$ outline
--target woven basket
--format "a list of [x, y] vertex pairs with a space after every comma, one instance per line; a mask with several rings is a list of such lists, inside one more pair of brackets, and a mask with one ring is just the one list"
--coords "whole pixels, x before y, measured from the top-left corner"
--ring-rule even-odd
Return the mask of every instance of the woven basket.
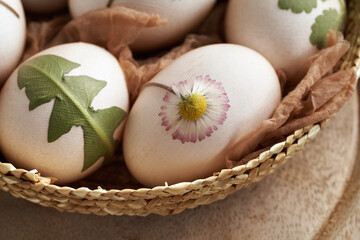
[[[326, 121], [297, 130], [291, 135], [287, 136], [286, 141], [275, 144], [269, 150], [262, 153], [256, 158], [243, 165], [238, 166], [231, 169], [224, 169], [210, 177], [190, 182], [184, 182], [169, 186], [162, 186], [151, 188], [127, 189], [117, 190], [119, 189], [107, 190], [100, 188], [94, 190], [84, 187], [75, 188], [69, 187], [62, 187], [51, 184], [51, 179], [43, 177], [35, 170], [31, 171], [15, 168], [12, 164], [0, 162], [0, 189], [10, 193], [15, 197], [24, 199], [43, 206], [55, 208], [61, 211], [76, 212], [87, 214], [91, 213], [99, 215], [134, 215], [145, 216], [151, 213], [162, 215], [175, 214], [179, 213], [186, 209], [211, 203], [224, 198], [234, 192], [253, 183], [261, 180], [281, 166], [298, 151], [302, 150], [307, 143], [314, 139], [326, 122]], [[360, 0], [351, 0], [348, 4], [349, 10], [347, 22], [346, 36], [352, 47], [343, 58], [339, 69], [355, 68], [360, 77]]]

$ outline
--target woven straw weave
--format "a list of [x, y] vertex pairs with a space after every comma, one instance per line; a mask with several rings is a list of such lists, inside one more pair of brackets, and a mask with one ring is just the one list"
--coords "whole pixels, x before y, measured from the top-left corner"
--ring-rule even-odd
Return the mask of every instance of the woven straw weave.
[[[151, 188], [112, 190], [105, 190], [101, 188], [94, 190], [83, 187], [78, 188], [62, 187], [51, 184], [51, 179], [42, 177], [36, 170], [30, 171], [15, 168], [12, 164], [0, 162], [0, 189], [9, 192], [15, 197], [24, 199], [43, 206], [56, 208], [61, 211], [76, 212], [87, 214], [91, 213], [99, 215], [134, 215], [145, 216], [151, 213], [162, 215], [177, 214], [188, 208], [194, 208], [199, 205], [205, 205], [221, 199], [238, 190], [262, 179], [273, 172], [282, 165], [297, 152], [303, 149], [306, 144], [315, 138], [327, 120], [320, 123], [300, 129], [288, 136], [284, 142], [277, 143], [268, 150], [260, 154], [257, 158], [250, 161], [246, 164], [229, 169], [225, 169], [205, 179], [201, 179], [191, 182], [185, 182], [169, 186], [162, 186]], [[348, 5], [349, 9], [346, 32], [347, 40], [351, 43], [351, 47], [339, 66], [340, 69], [348, 69], [354, 67], [360, 77], [360, 0], [351, 0]]]

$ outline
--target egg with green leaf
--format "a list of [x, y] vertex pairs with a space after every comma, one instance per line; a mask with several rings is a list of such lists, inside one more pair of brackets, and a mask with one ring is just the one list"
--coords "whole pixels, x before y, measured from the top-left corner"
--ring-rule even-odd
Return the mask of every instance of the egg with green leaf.
[[309, 57], [326, 46], [326, 37], [330, 29], [339, 30], [343, 30], [346, 17], [346, 6], [344, 0], [258, 0], [254, 1], [244, 0], [230, 0], [228, 5], [225, 22], [225, 29], [227, 41], [249, 47], [257, 51], [267, 58], [275, 68], [283, 70], [289, 78], [294, 77], [297, 73], [302, 71], [304, 65]]
[[6, 159], [18, 167], [30, 170], [37, 169], [43, 176], [57, 177], [59, 185], [75, 181], [88, 175], [100, 167], [104, 160], [111, 159], [121, 138], [123, 125], [129, 105], [127, 88], [123, 72], [117, 60], [104, 49], [91, 44], [79, 43], [72, 43], [57, 46], [41, 52], [22, 64], [15, 70], [6, 83], [0, 94], [0, 148]]

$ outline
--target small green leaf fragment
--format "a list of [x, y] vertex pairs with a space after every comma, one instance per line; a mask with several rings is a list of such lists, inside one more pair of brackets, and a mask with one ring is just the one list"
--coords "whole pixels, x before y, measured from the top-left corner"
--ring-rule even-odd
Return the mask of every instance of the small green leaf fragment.
[[315, 20], [315, 23], [312, 25], [311, 30], [312, 28], [312, 33], [310, 36], [310, 42], [314, 45], [319, 49], [326, 47], [326, 37], [330, 29], [339, 30], [341, 30], [343, 26], [344, 22], [345, 19], [344, 14], [339, 14], [337, 10], [333, 9], [327, 9], [329, 10], [324, 10], [322, 15], [318, 16]]
[[312, 9], [317, 7], [317, 0], [279, 0], [278, 4], [279, 8], [285, 10], [289, 10], [289, 9], [294, 13], [298, 14], [304, 12], [309, 13], [313, 10]]
[[[47, 55], [32, 59], [28, 61], [19, 68], [18, 75], [18, 87], [21, 89], [26, 88], [25, 92], [28, 97], [30, 101], [29, 108], [30, 111], [45, 103], [50, 102], [55, 96], [62, 97], [61, 90], [55, 84], [60, 81], [65, 74], [76, 68], [81, 65], [53, 55]], [[49, 79], [53, 79], [53, 81], [49, 81]]]
[[71, 110], [71, 104], [67, 101], [56, 99], [53, 108], [53, 110], [50, 117], [48, 131], [48, 141], [49, 143], [54, 142], [60, 138], [63, 135], [69, 132], [73, 126], [73, 125], [78, 126], [82, 123], [78, 121], [78, 116], [75, 115], [68, 111], [69, 107]]
[[[125, 118], [126, 112], [121, 109], [117, 107], [111, 107], [111, 108], [94, 111], [92, 110], [90, 113], [92, 117], [95, 121], [101, 128], [105, 130], [105, 133], [108, 138], [112, 138], [114, 132], [119, 125], [123, 120]], [[91, 132], [84, 131], [84, 134], [92, 137], [85, 138], [84, 146], [85, 152], [85, 159], [88, 159], [84, 163], [83, 170], [85, 170], [94, 164], [97, 160], [103, 156], [105, 156], [105, 160], [110, 158], [115, 152], [105, 152], [102, 150], [107, 148], [106, 147], [101, 140], [99, 136], [95, 135]], [[115, 142], [112, 143], [115, 144]]]
[[113, 135], [116, 129], [124, 119], [126, 112], [120, 108], [114, 107], [106, 109], [95, 110], [90, 106], [96, 95], [106, 86], [106, 82], [94, 79], [88, 76], [63, 76], [72, 70], [80, 66], [80, 65], [58, 56], [52, 55], [44, 55], [32, 59], [26, 62], [19, 68], [18, 75], [18, 85], [20, 89], [25, 88], [25, 93], [30, 101], [29, 106], [30, 111], [45, 103], [54, 100], [54, 103], [48, 126], [48, 143], [56, 141], [62, 136], [70, 131], [73, 126], [77, 126], [82, 128], [84, 137], [84, 160], [83, 171], [89, 168], [98, 160], [102, 157], [109, 158], [114, 154], [115, 142]]

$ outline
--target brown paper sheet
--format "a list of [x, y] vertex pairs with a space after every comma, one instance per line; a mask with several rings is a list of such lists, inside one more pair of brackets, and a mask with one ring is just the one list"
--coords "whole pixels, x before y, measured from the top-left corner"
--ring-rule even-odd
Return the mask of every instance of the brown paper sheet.
[[[198, 47], [206, 45], [221, 42], [217, 36], [199, 35], [188, 35], [182, 44], [159, 56], [151, 56], [145, 60], [139, 61], [135, 60], [131, 51], [129, 45], [134, 42], [142, 29], [149, 27], [155, 27], [166, 23], [167, 21], [156, 15], [141, 12], [123, 7], [117, 7], [106, 9], [90, 12], [76, 19], [70, 21], [69, 16], [57, 16], [53, 20], [45, 22], [29, 22], [28, 27], [27, 46], [24, 55], [23, 60], [25, 60], [34, 54], [46, 48], [65, 43], [76, 42], [85, 42], [94, 44], [103, 47], [113, 54], [119, 61], [125, 74], [132, 104], [134, 102], [139, 92], [142, 85], [150, 80], [160, 71], [177, 58], [187, 52]], [[202, 31], [206, 32], [210, 26], [205, 26]], [[214, 21], [212, 17], [209, 17], [210, 21]], [[219, 18], [217, 13], [215, 18]]]
[[[222, 32], [223, 20], [226, 5], [223, 1], [216, 7], [196, 33], [188, 35], [183, 43], [165, 52], [155, 53], [142, 60], [135, 60], [129, 46], [137, 37], [141, 29], [166, 24], [166, 20], [160, 17], [122, 7], [106, 9], [95, 11], [73, 20], [67, 15], [56, 17], [52, 20], [45, 22], [28, 22], [28, 30], [27, 45], [24, 55], [23, 60], [44, 49], [58, 44], [81, 41], [95, 44], [105, 48], [117, 58], [125, 74], [132, 104], [134, 102], [143, 84], [149, 81], [160, 71], [181, 55], [193, 49], [206, 45], [223, 42]], [[271, 119], [264, 121], [260, 127], [245, 138], [233, 140], [229, 146], [226, 156], [227, 167], [232, 167], [247, 161], [276, 142], [284, 139], [286, 135], [291, 133], [295, 130], [318, 122], [327, 118], [338, 111], [354, 92], [356, 84], [356, 75], [354, 70], [341, 71], [331, 75], [333, 69], [343, 55], [349, 48], [349, 43], [340, 38], [336, 33], [330, 33], [329, 38], [330, 47], [321, 51], [310, 59], [311, 64], [306, 75], [298, 84], [285, 77], [281, 70], [277, 70], [282, 88], [287, 93]]]
[[274, 113], [272, 118], [264, 121], [259, 128], [242, 138], [233, 142], [228, 150], [226, 159], [228, 168], [245, 163], [254, 158], [260, 153], [268, 149], [272, 144], [285, 140], [286, 136], [292, 133], [296, 130], [321, 121], [326, 119], [338, 111], [351, 96], [355, 90], [357, 81], [355, 69], [351, 69], [330, 74], [340, 59], [351, 45], [335, 32], [329, 32], [328, 43], [334, 44], [314, 55], [311, 59], [311, 64], [306, 75], [295, 88], [284, 97]]

